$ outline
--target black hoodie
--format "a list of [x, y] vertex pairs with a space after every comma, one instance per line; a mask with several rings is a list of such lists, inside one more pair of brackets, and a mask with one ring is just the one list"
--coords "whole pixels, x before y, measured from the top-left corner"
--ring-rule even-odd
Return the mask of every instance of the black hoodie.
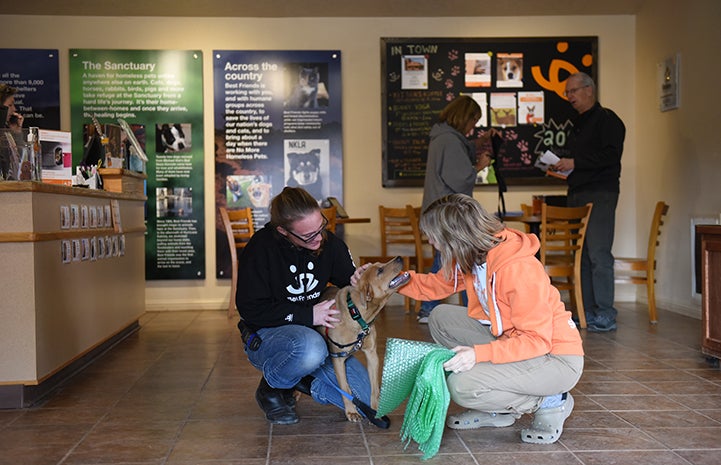
[[345, 243], [331, 232], [325, 231], [325, 237], [320, 253], [296, 246], [278, 232], [269, 224], [256, 232], [239, 256], [236, 304], [240, 314], [250, 328], [254, 330], [265, 327], [274, 327], [289, 324], [297, 324], [313, 327], [313, 305], [318, 302], [321, 293], [329, 283], [341, 287], [349, 285], [355, 268], [350, 252]]

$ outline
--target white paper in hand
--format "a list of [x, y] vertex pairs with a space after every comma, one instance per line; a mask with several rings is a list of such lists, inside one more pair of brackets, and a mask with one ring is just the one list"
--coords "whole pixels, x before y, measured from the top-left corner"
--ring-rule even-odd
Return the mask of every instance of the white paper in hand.
[[557, 164], [561, 160], [558, 156], [550, 150], [546, 150], [542, 155], [538, 157], [534, 166], [540, 169], [550, 175], [558, 177], [565, 179], [572, 170], [562, 171], [555, 171], [548, 169]]

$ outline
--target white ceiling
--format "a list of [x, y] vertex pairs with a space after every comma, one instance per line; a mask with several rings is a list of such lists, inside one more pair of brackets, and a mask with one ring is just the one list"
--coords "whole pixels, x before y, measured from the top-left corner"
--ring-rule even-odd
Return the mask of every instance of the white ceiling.
[[558, 15], [619, 15], [636, 14], [647, 0], [149, 0], [124, 0], [116, 1], [94, 0], [19, 0], [5, 2], [1, 9], [3, 14], [34, 15], [109, 16], [218, 17], [430, 17], [453, 16], [535, 16]]

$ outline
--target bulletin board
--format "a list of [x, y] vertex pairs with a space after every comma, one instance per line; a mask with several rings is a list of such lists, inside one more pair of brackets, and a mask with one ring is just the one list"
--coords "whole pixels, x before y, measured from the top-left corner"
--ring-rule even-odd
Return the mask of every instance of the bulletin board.
[[[551, 185], [565, 182], [546, 174], [534, 164], [539, 155], [550, 149], [562, 157], [575, 112], [564, 95], [566, 79], [573, 73], [581, 71], [591, 76], [597, 84], [598, 56], [598, 37], [507, 38], [381, 38], [382, 73], [383, 187], [403, 187], [422, 186], [425, 174], [429, 131], [443, 108], [456, 97], [463, 94], [469, 95], [479, 103], [483, 114], [471, 138], [480, 137], [490, 126], [499, 129], [503, 135], [503, 141], [493, 165], [508, 185]], [[496, 184], [495, 177], [480, 172], [476, 184]]]

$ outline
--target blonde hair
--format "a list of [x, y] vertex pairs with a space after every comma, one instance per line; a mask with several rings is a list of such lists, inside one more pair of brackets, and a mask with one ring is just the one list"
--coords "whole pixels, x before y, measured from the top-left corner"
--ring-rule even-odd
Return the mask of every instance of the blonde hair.
[[440, 113], [439, 118], [439, 122], [444, 122], [458, 131], [463, 133], [468, 123], [479, 119], [482, 113], [479, 104], [469, 96], [465, 95], [461, 95], [449, 103]]
[[472, 273], [474, 265], [485, 263], [488, 251], [503, 241], [496, 235], [505, 228], [501, 221], [493, 214], [489, 213], [473, 198], [464, 194], [452, 194], [434, 201], [424, 212], [420, 221], [420, 227], [440, 253], [444, 275], [449, 279], [452, 275], [454, 266], [457, 265], [464, 274]]

